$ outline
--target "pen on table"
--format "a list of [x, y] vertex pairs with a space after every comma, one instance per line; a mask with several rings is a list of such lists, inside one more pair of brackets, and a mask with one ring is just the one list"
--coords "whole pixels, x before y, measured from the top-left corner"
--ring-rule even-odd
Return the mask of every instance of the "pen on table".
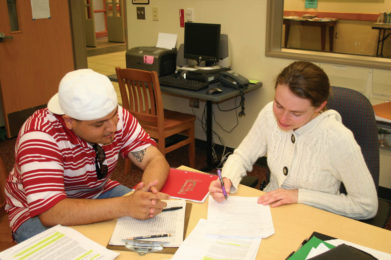
[[172, 211], [184, 208], [181, 206], [177, 206], [179, 207], [175, 207], [165, 208], [161, 211], [163, 212], [168, 211]]
[[149, 235], [145, 236], [137, 236], [129, 238], [126, 239], [128, 240], [135, 240], [146, 239], [159, 238], [172, 236], [170, 234], [166, 233], [164, 234]]
[[217, 171], [219, 180], [220, 180], [221, 185], [223, 194], [224, 194], [225, 199], [227, 199], [227, 195], [224, 184], [221, 173], [221, 171], [219, 168]]

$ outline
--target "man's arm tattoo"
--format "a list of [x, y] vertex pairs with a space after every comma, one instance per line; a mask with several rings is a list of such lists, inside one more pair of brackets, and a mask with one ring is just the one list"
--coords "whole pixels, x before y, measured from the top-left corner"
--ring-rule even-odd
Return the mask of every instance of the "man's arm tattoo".
[[135, 152], [131, 152], [131, 153], [136, 160], [136, 161], [141, 162], [143, 161], [146, 150], [146, 149], [143, 150]]

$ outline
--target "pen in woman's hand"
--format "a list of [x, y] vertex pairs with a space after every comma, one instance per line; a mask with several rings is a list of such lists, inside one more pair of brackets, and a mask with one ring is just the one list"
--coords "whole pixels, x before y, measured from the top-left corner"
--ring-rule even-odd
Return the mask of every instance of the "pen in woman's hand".
[[226, 200], [228, 196], [227, 195], [224, 184], [221, 173], [221, 170], [219, 169], [218, 168], [217, 172], [221, 185], [222, 191], [224, 195], [224, 196]]

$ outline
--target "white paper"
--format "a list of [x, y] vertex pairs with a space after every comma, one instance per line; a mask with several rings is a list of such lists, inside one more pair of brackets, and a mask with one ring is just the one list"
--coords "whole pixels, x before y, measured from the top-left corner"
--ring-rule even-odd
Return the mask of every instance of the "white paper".
[[337, 246], [343, 244], [344, 244], [357, 248], [370, 254], [376, 258], [384, 260], [391, 260], [391, 254], [380, 251], [370, 248], [363, 246], [347, 241], [339, 239], [334, 239], [330, 240], [324, 241], [335, 246]]
[[326, 252], [330, 250], [325, 244], [321, 243], [315, 248], [313, 247], [310, 251], [306, 258], [307, 259], [309, 259]]
[[156, 241], [169, 242], [165, 247], [178, 247], [183, 242], [186, 201], [184, 200], [168, 200], [167, 203], [167, 207], [171, 207], [182, 206], [182, 209], [178, 210], [163, 212], [151, 219], [145, 220], [140, 220], [130, 217], [122, 217], [118, 219], [116, 225], [109, 243], [109, 245], [116, 245], [125, 246], [123, 239], [131, 238], [137, 236], [144, 236], [168, 233], [171, 237], [165, 237], [153, 239], [148, 239], [148, 241]]
[[69, 227], [58, 225], [51, 228], [0, 253], [0, 259], [10, 259], [39, 260], [46, 259], [50, 260], [59, 259], [81, 259], [85, 260], [90, 259], [115, 259], [119, 254], [119, 253], [109, 250], [102, 246], [87, 238], [77, 231]]
[[258, 237], [265, 238], [273, 234], [274, 234], [274, 227], [269, 205], [268, 207], [257, 203], [257, 197], [250, 197], [230, 196], [228, 199], [220, 203], [211, 198], [209, 199], [208, 212], [208, 221], [213, 222], [214, 228], [213, 232], [230, 236], [247, 237], [249, 238], [254, 237]]
[[45, 19], [50, 18], [50, 11], [49, 0], [31, 0], [32, 14], [32, 18], [35, 19]]
[[158, 36], [158, 40], [156, 46], [157, 47], [161, 48], [172, 49], [176, 47], [177, 38], [177, 34], [161, 33], [159, 33]]
[[188, 260], [211, 259], [254, 260], [256, 257], [258, 249], [261, 242], [261, 238], [249, 239], [230, 237], [222, 237], [209, 235], [208, 225], [206, 219], [200, 219], [196, 226], [191, 233], [182, 244], [173, 257], [172, 260]]

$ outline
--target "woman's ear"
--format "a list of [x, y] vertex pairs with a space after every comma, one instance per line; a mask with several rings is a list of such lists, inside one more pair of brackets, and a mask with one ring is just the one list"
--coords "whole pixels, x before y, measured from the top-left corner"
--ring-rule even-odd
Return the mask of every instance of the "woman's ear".
[[322, 103], [321, 104], [316, 110], [316, 112], [320, 112], [325, 110], [327, 104], [327, 100]]
[[62, 117], [64, 121], [66, 127], [70, 130], [72, 130], [72, 127], [73, 123], [72, 125], [73, 121], [73, 118], [70, 117], [66, 115], [63, 115]]

